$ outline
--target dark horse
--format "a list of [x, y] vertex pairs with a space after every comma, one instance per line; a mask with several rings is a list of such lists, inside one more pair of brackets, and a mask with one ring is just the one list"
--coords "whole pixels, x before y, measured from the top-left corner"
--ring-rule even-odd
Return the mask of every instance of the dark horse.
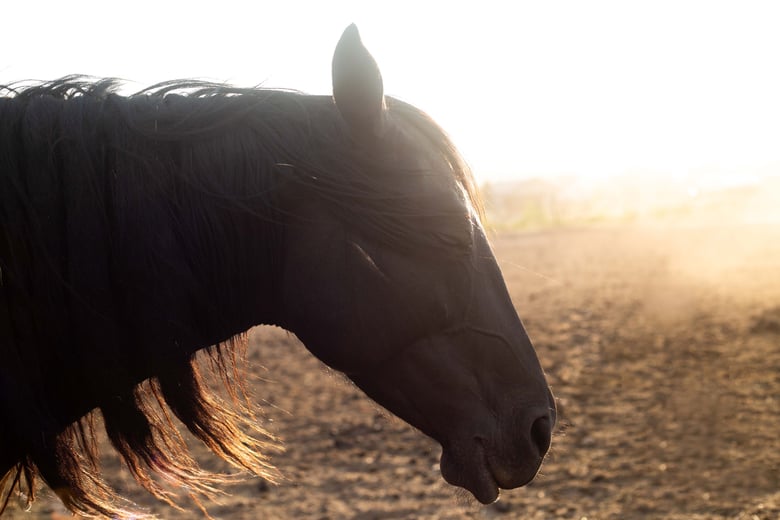
[[[241, 352], [243, 332], [257, 324], [275, 324], [295, 333], [312, 353], [347, 376], [371, 398], [442, 444], [442, 477], [489, 504], [500, 490], [524, 485], [534, 477], [549, 446], [556, 408], [537, 357], [511, 302], [481, 225], [479, 201], [470, 174], [445, 134], [421, 111], [384, 95], [380, 72], [351, 25], [334, 51], [332, 97], [189, 82], [166, 83], [127, 97], [116, 94], [117, 83], [70, 78], [42, 85], [5, 88], [10, 94], [0, 101], [0, 476], [6, 498], [23, 490], [32, 501], [35, 478], [41, 478], [74, 513], [126, 517], [132, 514], [100, 476], [94, 428], [100, 416], [108, 438], [136, 479], [155, 496], [173, 503], [178, 488], [197, 497], [210, 497], [224, 477], [199, 469], [176, 430], [174, 416], [221, 457], [253, 473], [272, 475], [274, 470], [261, 451], [274, 441], [260, 429], [241, 390]], [[203, 377], [219, 374], [229, 392], [214, 393]]]

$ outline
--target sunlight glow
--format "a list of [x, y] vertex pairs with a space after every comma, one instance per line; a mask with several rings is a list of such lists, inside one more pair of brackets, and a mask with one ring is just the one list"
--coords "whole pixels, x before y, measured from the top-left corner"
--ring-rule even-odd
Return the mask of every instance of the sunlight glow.
[[[35, 31], [23, 23], [5, 23], [6, 52], [0, 55], [0, 83], [29, 78], [48, 79], [74, 73], [127, 78], [144, 85], [171, 78], [199, 77], [245, 85], [279, 86], [326, 94], [330, 89], [331, 51], [343, 28], [354, 20], [382, 69], [387, 93], [421, 106], [446, 128], [482, 180], [566, 176], [594, 179], [640, 174], [676, 179], [705, 174], [734, 177], [780, 175], [780, 69], [776, 66], [780, 44], [780, 4], [769, 2], [666, 1], [646, 3], [610, 1], [582, 2], [483, 2], [476, 4], [401, 1], [381, 10], [366, 2], [292, 2], [271, 6], [224, 1], [216, 11], [189, 3], [142, 0], [111, 9], [92, 1], [77, 12], [68, 3], [50, 3], [46, 18], [36, 17]], [[4, 8], [4, 21], [31, 19], [31, 11], [42, 7], [18, 2]]]

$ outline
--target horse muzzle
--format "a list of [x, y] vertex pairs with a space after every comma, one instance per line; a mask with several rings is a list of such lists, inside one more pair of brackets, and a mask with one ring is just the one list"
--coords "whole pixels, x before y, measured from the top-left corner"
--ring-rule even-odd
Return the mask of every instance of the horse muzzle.
[[475, 434], [470, 437], [444, 441], [440, 466], [443, 478], [450, 484], [464, 488], [473, 494], [483, 504], [493, 503], [498, 497], [501, 489], [512, 489], [526, 485], [535, 477], [550, 446], [551, 434], [555, 423], [556, 413], [554, 407], [538, 406], [517, 412], [516, 419], [511, 427], [501, 427], [501, 420], [493, 432]]

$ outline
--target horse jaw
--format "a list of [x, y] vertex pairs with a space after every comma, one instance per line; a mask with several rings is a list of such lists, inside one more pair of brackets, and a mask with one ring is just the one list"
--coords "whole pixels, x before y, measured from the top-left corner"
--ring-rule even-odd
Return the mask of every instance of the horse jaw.
[[525, 485], [534, 478], [550, 445], [551, 431], [555, 421], [555, 407], [553, 398], [543, 378], [530, 343], [515, 348], [498, 339], [465, 329], [430, 337], [409, 346], [375, 370], [348, 376], [370, 397], [441, 444], [442, 452], [440, 467], [444, 479], [450, 484], [464, 488], [483, 504], [489, 504], [498, 498], [500, 489], [511, 489]]

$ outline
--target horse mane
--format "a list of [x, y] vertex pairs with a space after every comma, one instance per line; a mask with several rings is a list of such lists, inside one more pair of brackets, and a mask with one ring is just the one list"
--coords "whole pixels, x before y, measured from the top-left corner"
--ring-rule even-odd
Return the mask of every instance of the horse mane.
[[[100, 417], [112, 445], [139, 484], [156, 497], [176, 507], [179, 497], [171, 489], [184, 488], [197, 504], [218, 494], [218, 486], [234, 477], [206, 472], [195, 463], [176, 427], [174, 417], [218, 455], [237, 467], [273, 481], [279, 476], [264, 453], [278, 448], [277, 440], [260, 426], [245, 392], [244, 356], [247, 340], [242, 332], [253, 325], [246, 309], [226, 308], [231, 284], [255, 282], [251, 268], [224, 254], [220, 244], [241, 242], [239, 234], [250, 222], [264, 232], [257, 244], [241, 244], [251, 258], [262, 257], [280, 240], [279, 224], [285, 217], [275, 198], [280, 187], [289, 185], [326, 202], [376, 237], [405, 248], [424, 242], [447, 247], [425, 223], [443, 212], [392, 176], [420, 174], [400, 171], [346, 144], [348, 133], [331, 103], [295, 92], [231, 86], [187, 80], [163, 83], [128, 96], [119, 95], [120, 81], [69, 77], [49, 83], [0, 87], [8, 95], [0, 100], [0, 332], [0, 408], [0, 446], [0, 514], [15, 491], [24, 494], [29, 505], [35, 498], [36, 479], [40, 476], [72, 512], [88, 516], [139, 518], [101, 477], [95, 431]], [[133, 262], [160, 275], [162, 304], [176, 314], [169, 319], [184, 323], [169, 352], [160, 353], [121, 333], [131, 327], [123, 309], [143, 302], [144, 291], [115, 275]], [[416, 131], [450, 168], [454, 188], [481, 215], [481, 205], [471, 173], [444, 132], [420, 110], [400, 101], [388, 99], [389, 114]], [[186, 296], [204, 306], [214, 318], [210, 329], [191, 331], [185, 326], [203, 321], [179, 308], [188, 305], [168, 295], [166, 282], [192, 287]], [[131, 200], [146, 203], [147, 219], [160, 221], [161, 230], [146, 230], [127, 213]], [[60, 393], [71, 396], [75, 410], [65, 413], [48, 397]], [[92, 237], [91, 249], [73, 249], [75, 232]], [[223, 397], [205, 382], [215, 376], [226, 390]], [[85, 341], [86, 322], [95, 324]], [[174, 240], [188, 256], [169, 246]], [[107, 267], [94, 258], [111, 258]], [[176, 228], [162, 223], [176, 218]], [[182, 274], [170, 266], [186, 266]]]
[[[372, 236], [384, 238], [394, 234], [372, 217], [394, 220], [404, 228], [404, 233], [394, 235], [399, 242], [413, 238], [424, 225], [424, 220], [432, 216], [428, 202], [415, 199], [419, 194], [414, 190], [404, 190], [404, 182], [398, 182], [398, 175], [418, 176], [419, 170], [399, 171], [394, 164], [386, 164], [369, 154], [365, 156], [353, 149], [345, 149], [342, 143], [347, 132], [339, 118], [316, 118], [323, 105], [315, 102], [331, 96], [304, 95], [296, 91], [258, 88], [240, 88], [225, 84], [194, 80], [174, 80], [157, 84], [125, 97], [115, 93], [123, 86], [121, 81], [111, 78], [93, 80], [80, 76], [69, 76], [52, 82], [28, 85], [22, 82], [12, 85], [0, 86], [0, 93], [6, 91], [19, 101], [38, 98], [52, 98], [64, 101], [84, 98], [104, 104], [115, 104], [125, 122], [135, 131], [161, 141], [175, 142], [204, 140], [217, 135], [241, 120], [248, 120], [254, 147], [259, 146], [263, 155], [270, 157], [295, 155], [295, 164], [280, 162], [263, 165], [262, 178], [271, 184], [263, 185], [261, 191], [271, 193], [274, 183], [280, 179], [306, 186], [308, 191], [339, 206], [351, 217], [365, 217]], [[390, 115], [420, 134], [431, 151], [439, 154], [449, 167], [455, 184], [480, 220], [484, 220], [483, 203], [472, 172], [447, 134], [426, 113], [407, 103], [388, 96], [386, 100]], [[289, 143], [309, 143], [314, 137], [320, 141], [320, 150], [333, 148], [337, 153], [312, 156], [299, 156]], [[281, 115], [298, 123], [280, 129]], [[221, 158], [236, 151], [211, 149]], [[335, 106], [328, 103], [327, 108], [334, 112]], [[241, 203], [232, 195], [231, 202]]]

